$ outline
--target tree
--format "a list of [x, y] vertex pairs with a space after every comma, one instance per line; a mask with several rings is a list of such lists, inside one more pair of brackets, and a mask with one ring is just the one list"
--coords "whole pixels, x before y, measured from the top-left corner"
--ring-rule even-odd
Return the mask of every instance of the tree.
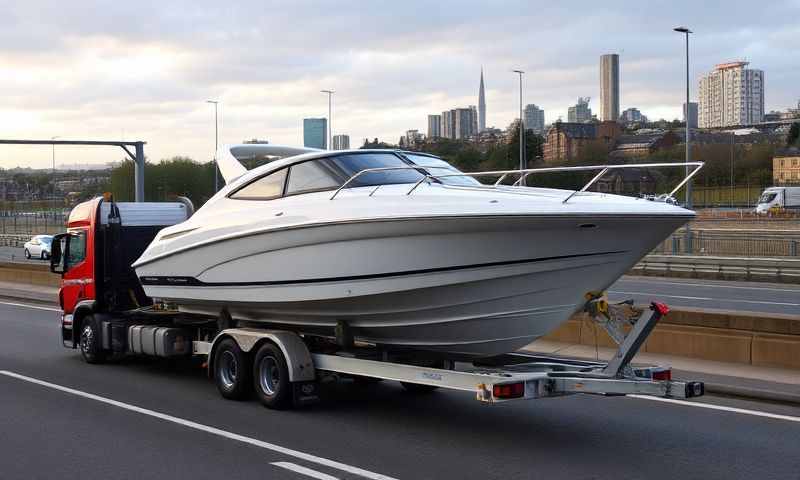
[[796, 146], [800, 147], [800, 122], [794, 122], [791, 127], [787, 139], [787, 146]]

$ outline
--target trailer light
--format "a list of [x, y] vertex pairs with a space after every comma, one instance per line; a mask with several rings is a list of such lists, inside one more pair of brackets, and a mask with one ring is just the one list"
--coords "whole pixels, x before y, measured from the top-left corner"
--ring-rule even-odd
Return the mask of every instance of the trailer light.
[[652, 380], [657, 381], [671, 381], [671, 369], [657, 369], [652, 371]]
[[525, 387], [524, 386], [524, 382], [519, 382], [515, 383], [493, 385], [493, 397], [496, 399], [505, 399], [520, 398], [524, 396]]
[[651, 309], [656, 311], [662, 316], [666, 315], [668, 314], [670, 310], [668, 306], [666, 304], [658, 302], [653, 302], [651, 306]]

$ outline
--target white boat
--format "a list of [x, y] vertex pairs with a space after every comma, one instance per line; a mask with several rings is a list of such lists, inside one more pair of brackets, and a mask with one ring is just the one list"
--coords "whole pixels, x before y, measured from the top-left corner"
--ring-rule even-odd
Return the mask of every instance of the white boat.
[[[590, 192], [589, 187], [607, 171], [627, 166], [572, 167], [576, 170], [601, 171], [583, 190], [573, 191], [501, 184], [521, 176], [565, 170], [551, 169], [464, 174], [437, 157], [411, 152], [368, 150], [299, 153], [302, 149], [264, 145], [224, 147], [218, 154], [220, 169], [228, 184], [185, 222], [163, 229], [133, 266], [148, 296], [176, 303], [181, 311], [218, 317], [226, 311], [235, 322], [265, 322], [307, 333], [332, 334], [337, 323], [345, 323], [358, 340], [394, 347], [443, 351], [453, 354], [488, 356], [514, 351], [553, 330], [584, 304], [586, 292], [603, 291], [667, 236], [695, 215], [669, 202]], [[233, 156], [296, 154], [247, 171]], [[476, 177], [499, 179], [492, 186], [479, 183]], [[651, 168], [685, 164], [649, 164]], [[693, 174], [703, 165], [695, 161]]]

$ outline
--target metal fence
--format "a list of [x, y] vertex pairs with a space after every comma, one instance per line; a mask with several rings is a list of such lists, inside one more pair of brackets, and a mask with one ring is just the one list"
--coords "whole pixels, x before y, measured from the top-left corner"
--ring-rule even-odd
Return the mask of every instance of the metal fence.
[[0, 234], [5, 235], [26, 235], [31, 236], [41, 234], [56, 234], [64, 231], [66, 218], [62, 212], [16, 212], [0, 211]]
[[664, 255], [692, 255], [731, 256], [757, 258], [780, 257], [797, 257], [800, 253], [800, 230], [796, 233], [754, 231], [690, 230], [677, 231], [650, 253]]

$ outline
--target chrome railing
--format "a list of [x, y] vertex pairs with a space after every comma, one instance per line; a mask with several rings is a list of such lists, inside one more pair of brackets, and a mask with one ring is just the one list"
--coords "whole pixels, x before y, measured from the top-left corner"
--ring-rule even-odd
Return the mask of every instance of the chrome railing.
[[[502, 181], [511, 175], [521, 175], [512, 185], [504, 187], [519, 187], [531, 174], [543, 173], [589, 171], [600, 171], [594, 177], [581, 188], [570, 193], [561, 203], [565, 203], [577, 194], [585, 192], [608, 172], [614, 170], [645, 168], [695, 167], [674, 189], [667, 194], [658, 196], [657, 199], [668, 201], [673, 198], [674, 194], [699, 172], [705, 162], [683, 162], [681, 163], [661, 163], [581, 166], [565, 167], [551, 167], [528, 169], [505, 170], [478, 172], [465, 172], [438, 174], [427, 173], [407, 191], [406, 195], [413, 193], [420, 185], [433, 179], [437, 180], [450, 177], [470, 177], [499, 176], [498, 180], [491, 185], [482, 184], [471, 188], [496, 188], [500, 186]], [[330, 199], [332, 200], [343, 190], [364, 174], [373, 172], [429, 169], [450, 169], [439, 166], [403, 166], [401, 167], [383, 167], [363, 169], [353, 175], [334, 192]], [[370, 194], [371, 197], [380, 186], [379, 184]], [[461, 186], [469, 188], [471, 186]]]

